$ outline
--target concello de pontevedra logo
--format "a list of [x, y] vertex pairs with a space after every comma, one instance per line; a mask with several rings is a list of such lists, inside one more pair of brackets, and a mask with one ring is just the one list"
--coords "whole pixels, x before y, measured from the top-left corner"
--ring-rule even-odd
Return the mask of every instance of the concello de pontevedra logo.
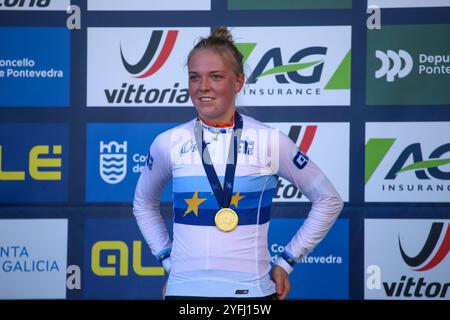
[[[408, 256], [403, 248], [399, 236], [399, 246], [401, 255], [405, 263], [416, 271], [427, 271], [437, 266], [447, 255], [450, 249], [450, 223], [448, 224], [445, 233], [444, 230], [444, 222], [434, 222], [432, 225], [425, 244], [417, 255], [412, 257]], [[430, 256], [434, 253], [433, 257]]]
[[[130, 64], [125, 58], [121, 45], [120, 51], [122, 62], [126, 70], [136, 78], [145, 78], [154, 74], [165, 64], [175, 45], [178, 34], [178, 30], [169, 30], [166, 35], [163, 41], [163, 31], [159, 30], [154, 30], [152, 34], [145, 51], [140, 60], [135, 64]], [[156, 55], [162, 41], [163, 42], [162, 47], [157, 56]]]
[[381, 66], [375, 73], [375, 78], [378, 79], [386, 76], [386, 81], [391, 82], [395, 81], [395, 77], [402, 78], [406, 77], [411, 71], [413, 67], [413, 61], [411, 55], [407, 51], [403, 50], [399, 50], [398, 53], [388, 49], [386, 53], [380, 50], [376, 50], [375, 56], [381, 61]]

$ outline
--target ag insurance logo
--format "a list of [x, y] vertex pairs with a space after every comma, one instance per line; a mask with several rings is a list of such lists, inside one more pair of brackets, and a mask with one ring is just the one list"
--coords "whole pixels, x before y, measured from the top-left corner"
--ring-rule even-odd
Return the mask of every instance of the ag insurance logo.
[[412, 122], [410, 123], [366, 123], [365, 169], [365, 200], [369, 202], [450, 202], [450, 135], [450, 122]]
[[[157, 135], [170, 128], [174, 127], [176, 124], [169, 123], [147, 124], [100, 124], [92, 123], [87, 126], [86, 196], [86, 202], [133, 202], [135, 187], [141, 172], [147, 163], [148, 151], [151, 144]], [[171, 197], [171, 182], [165, 189], [162, 195], [161, 201], [170, 201]]]
[[429, 299], [446, 300], [450, 299], [450, 283], [449, 279], [450, 261], [449, 253], [450, 247], [450, 220], [431, 220], [427, 219], [417, 220], [365, 219], [365, 268], [366, 272], [365, 281], [365, 299]]
[[34, 203], [63, 202], [68, 200], [68, 188], [69, 130], [67, 125], [63, 124], [0, 124], [0, 203]]
[[1, 27], [0, 32], [0, 42], [2, 46], [0, 53], [0, 107], [67, 107], [69, 103], [70, 73], [70, 37], [68, 28], [44, 27], [27, 28], [23, 27], [11, 28]]
[[188, 93], [187, 56], [194, 43], [202, 36], [209, 34], [209, 28], [88, 28], [88, 43], [87, 106], [192, 106]]
[[319, 26], [317, 27], [237, 27], [232, 30], [237, 45], [244, 57], [245, 64], [249, 69], [245, 71], [248, 77], [246, 82], [239, 96], [238, 102], [243, 105], [262, 106], [277, 106], [284, 105], [288, 106], [309, 105], [338, 105], [345, 106], [350, 105], [351, 44], [351, 26]]
[[[333, 184], [344, 201], [349, 201], [349, 123], [268, 123], [268, 125], [279, 130], [285, 134], [298, 146], [299, 150], [308, 155], [321, 169]], [[309, 201], [301, 192], [297, 187], [283, 178], [279, 178], [274, 198], [274, 202], [296, 202], [300, 201], [305, 202]]]

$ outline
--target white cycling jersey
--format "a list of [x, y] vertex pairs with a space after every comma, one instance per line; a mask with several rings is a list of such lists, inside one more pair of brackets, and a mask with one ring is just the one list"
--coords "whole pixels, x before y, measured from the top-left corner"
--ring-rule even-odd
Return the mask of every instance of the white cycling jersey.
[[[230, 206], [239, 216], [238, 226], [232, 232], [224, 232], [215, 227], [214, 216], [220, 208], [215, 197], [202, 164], [195, 140], [194, 129], [196, 121], [201, 122], [205, 141], [219, 179], [223, 182], [230, 142], [233, 135], [233, 128], [217, 128], [205, 125], [200, 119], [195, 119], [160, 134], [151, 145], [147, 162], [136, 187], [133, 209], [139, 227], [152, 252], [163, 265], [169, 275], [166, 296], [238, 297], [262, 297], [275, 293], [275, 286], [270, 277], [271, 261], [267, 241], [272, 200], [276, 189], [278, 177], [282, 177], [295, 185], [312, 203], [312, 207], [302, 225], [290, 242], [285, 247], [285, 253], [275, 262], [290, 273], [294, 264], [311, 251], [325, 236], [341, 212], [343, 205], [341, 198], [333, 186], [319, 168], [284, 134], [250, 117], [242, 115], [243, 127], [239, 146], [234, 185]], [[160, 213], [159, 200], [164, 187], [171, 178], [173, 182], [173, 206], [174, 214], [172, 243]]]

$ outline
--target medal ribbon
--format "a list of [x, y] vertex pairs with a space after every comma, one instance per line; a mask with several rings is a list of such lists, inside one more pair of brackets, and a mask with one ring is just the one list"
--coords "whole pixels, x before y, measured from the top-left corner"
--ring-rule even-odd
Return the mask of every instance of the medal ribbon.
[[243, 121], [241, 116], [235, 111], [235, 124], [233, 128], [233, 132], [228, 151], [227, 162], [224, 180], [224, 186], [223, 189], [213, 165], [211, 159], [206, 143], [203, 138], [203, 131], [199, 120], [198, 118], [195, 124], [194, 133], [197, 146], [204, 169], [213, 192], [218, 204], [222, 208], [228, 208], [230, 205], [233, 190], [237, 159], [238, 149], [243, 126]]

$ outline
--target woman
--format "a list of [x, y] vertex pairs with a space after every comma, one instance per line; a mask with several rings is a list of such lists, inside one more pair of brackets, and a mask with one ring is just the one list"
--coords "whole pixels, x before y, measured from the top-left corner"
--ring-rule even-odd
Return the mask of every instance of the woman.
[[[152, 252], [162, 264], [169, 276], [165, 295], [166, 299], [222, 298], [285, 299], [290, 289], [289, 275], [294, 265], [320, 242], [335, 222], [343, 206], [342, 200], [335, 189], [318, 167], [285, 135], [252, 118], [236, 112], [235, 97], [244, 84], [243, 57], [235, 46], [231, 35], [226, 27], [219, 27], [210, 36], [199, 41], [188, 56], [189, 92], [198, 114], [197, 118], [159, 135], [153, 142], [150, 148], [147, 167], [143, 171], [136, 188], [134, 203], [134, 212], [138, 225]], [[298, 187], [312, 202], [312, 207], [303, 224], [272, 269], [267, 244], [271, 204], [279, 176], [285, 178]], [[174, 211], [173, 244], [170, 239], [159, 210], [159, 197], [169, 179], [173, 179], [173, 203]]]

